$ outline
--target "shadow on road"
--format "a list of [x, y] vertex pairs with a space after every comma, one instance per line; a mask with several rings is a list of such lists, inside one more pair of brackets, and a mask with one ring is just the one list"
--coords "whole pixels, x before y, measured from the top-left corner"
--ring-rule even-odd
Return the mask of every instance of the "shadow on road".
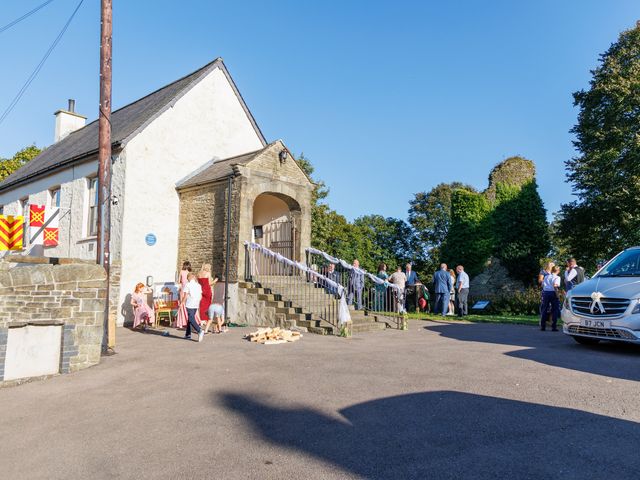
[[[265, 403], [254, 397], [229, 393], [222, 396], [223, 405], [246, 421], [267, 442], [321, 459], [352, 473], [371, 479], [484, 478], [552, 478], [573, 479], [604, 478], [629, 479], [636, 478], [640, 463], [636, 448], [640, 441], [640, 424], [575, 410], [450, 391], [439, 391], [390, 397], [351, 406], [339, 412], [345, 419], [334, 418], [311, 408], [288, 408]], [[220, 399], [217, 395], [212, 401], [218, 409]]]
[[427, 330], [448, 338], [469, 342], [478, 342], [525, 347], [525, 349], [505, 353], [512, 357], [530, 360], [544, 364], [611, 377], [637, 381], [640, 381], [640, 346], [616, 342], [602, 342], [595, 346], [578, 345], [574, 340], [560, 332], [542, 331], [535, 327], [508, 325], [473, 323], [452, 324], [437, 324], [423, 327]]

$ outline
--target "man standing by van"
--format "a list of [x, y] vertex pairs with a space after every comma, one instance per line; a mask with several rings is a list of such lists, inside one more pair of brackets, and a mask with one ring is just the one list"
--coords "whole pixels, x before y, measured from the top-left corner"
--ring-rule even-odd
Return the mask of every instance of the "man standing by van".
[[565, 269], [564, 278], [565, 288], [566, 292], [570, 291], [573, 287], [583, 282], [585, 277], [583, 268], [578, 266], [575, 258], [570, 258], [567, 262], [566, 271]]

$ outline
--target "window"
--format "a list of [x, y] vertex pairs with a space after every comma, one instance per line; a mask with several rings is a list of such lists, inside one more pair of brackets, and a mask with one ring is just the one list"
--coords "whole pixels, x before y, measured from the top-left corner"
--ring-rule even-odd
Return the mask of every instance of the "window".
[[3, 215], [4, 213], [4, 206], [2, 205], [0, 205], [0, 215]]
[[93, 236], [97, 235], [97, 227], [98, 205], [98, 181], [97, 177], [88, 179], [89, 198], [88, 209], [88, 236]]
[[59, 187], [55, 187], [49, 191], [50, 197], [50, 206], [53, 207], [60, 207], [61, 193], [61, 188]]

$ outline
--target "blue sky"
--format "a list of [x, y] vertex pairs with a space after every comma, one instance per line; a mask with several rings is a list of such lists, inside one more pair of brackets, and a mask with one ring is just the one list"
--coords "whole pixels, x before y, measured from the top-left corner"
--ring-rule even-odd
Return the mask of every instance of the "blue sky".
[[[565, 183], [564, 161], [574, 155], [569, 131], [577, 119], [571, 92], [588, 86], [590, 69], [619, 34], [640, 19], [640, 2], [631, 0], [497, 1], [300, 1], [114, 1], [113, 108], [118, 108], [222, 56], [268, 140], [282, 138], [295, 153], [305, 152], [331, 190], [328, 204], [351, 219], [369, 212], [406, 219], [408, 202], [415, 192], [427, 190], [441, 182], [462, 181], [484, 189], [490, 169], [506, 157], [518, 154], [536, 161], [540, 191], [549, 213], [571, 199], [571, 186]], [[66, 98], [76, 98], [76, 111], [96, 119], [98, 98], [99, 0], [86, 0], [72, 25], [18, 106], [0, 127], [0, 156], [7, 157], [27, 144], [48, 145], [53, 141], [54, 111], [66, 105]], [[44, 53], [76, 5], [78, 0], [55, 0], [40, 12], [0, 35], [0, 109], [4, 110]], [[0, 27], [44, 0], [8, 0], [0, 3]]]

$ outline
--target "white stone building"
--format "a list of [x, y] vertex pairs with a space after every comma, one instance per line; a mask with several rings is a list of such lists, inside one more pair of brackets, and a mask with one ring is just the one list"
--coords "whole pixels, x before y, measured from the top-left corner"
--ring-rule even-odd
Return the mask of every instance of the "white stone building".
[[[212, 162], [264, 149], [267, 143], [221, 59], [217, 59], [202, 68], [112, 113], [112, 169], [111, 256], [114, 279], [111, 291], [112, 311], [117, 310], [117, 323], [122, 326], [128, 309], [128, 296], [137, 282], [145, 282], [150, 275], [156, 283], [174, 281], [178, 258], [180, 195], [176, 186], [195, 175]], [[75, 113], [71, 104], [69, 110], [56, 112], [55, 143], [43, 151], [40, 155], [0, 183], [0, 205], [5, 214], [14, 215], [27, 214], [29, 204], [60, 206], [59, 243], [58, 247], [26, 246], [25, 254], [88, 259], [96, 259], [96, 221], [98, 121], [85, 125], [85, 118]], [[148, 245], [145, 238], [152, 233], [158, 241], [153, 245]], [[303, 187], [310, 192], [310, 182]]]

